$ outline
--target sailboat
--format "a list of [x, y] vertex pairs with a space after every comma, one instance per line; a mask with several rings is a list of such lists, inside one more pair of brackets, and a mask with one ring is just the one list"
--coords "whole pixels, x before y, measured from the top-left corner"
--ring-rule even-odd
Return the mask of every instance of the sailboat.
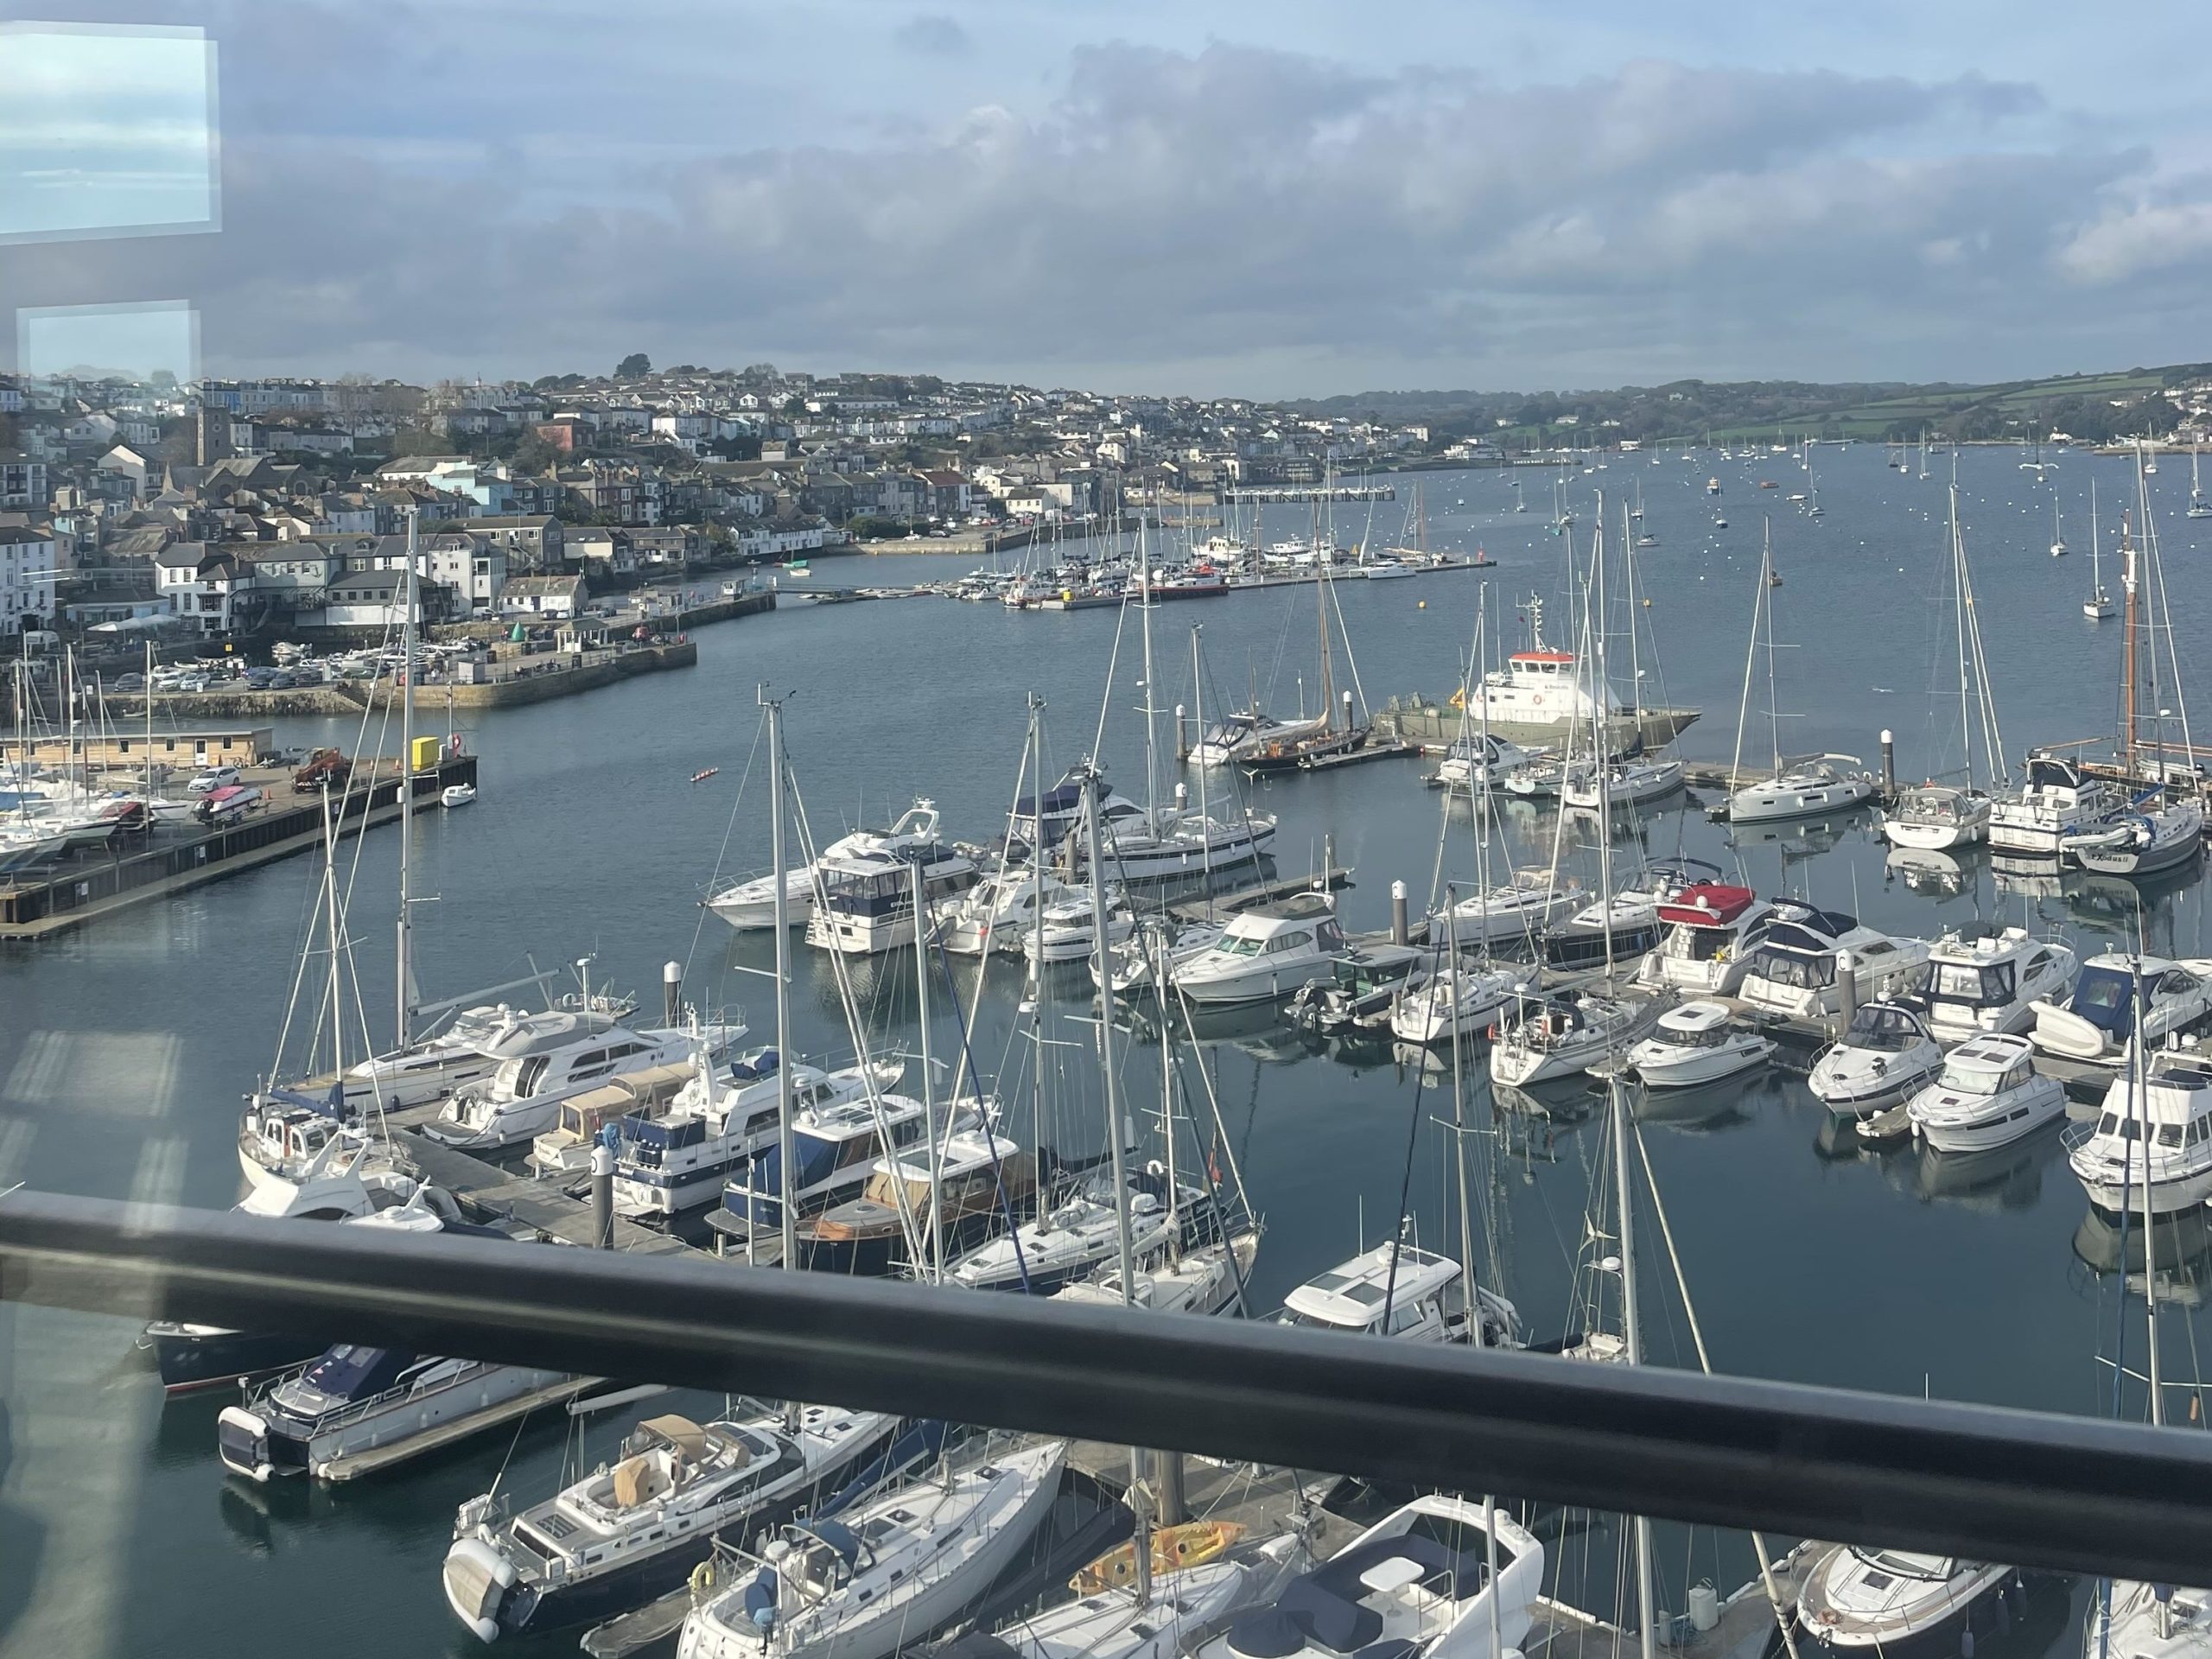
[[[1318, 627], [1321, 718], [1319, 728], [1299, 737], [1276, 737], [1239, 758], [1237, 765], [1254, 776], [1310, 767], [1316, 763], [1364, 748], [1371, 734], [1371, 723], [1354, 715], [1354, 693], [1346, 690], [1342, 696], [1341, 720], [1334, 683], [1330, 613], [1333, 603], [1332, 569], [1325, 562], [1316, 561], [1314, 587]], [[1345, 658], [1351, 662], [1348, 638]], [[1352, 672], [1357, 683], [1357, 667], [1352, 664]]]
[[2065, 556], [2069, 550], [2063, 533], [2063, 507], [2054, 489], [2054, 538], [2049, 548], [2050, 554], [2055, 557]]
[[[1567, 767], [1560, 789], [1562, 806], [1581, 811], [1599, 810], [1602, 796], [1618, 806], [1633, 806], [1663, 798], [1684, 786], [1684, 764], [1675, 757], [1644, 753], [1632, 760], [1608, 760], [1609, 740], [1596, 709], [1614, 702], [1605, 679], [1603, 650], [1596, 653], [1601, 696], [1592, 700], [1592, 751], [1599, 763], [1586, 768]], [[1644, 672], [1641, 661], [1639, 618], [1634, 552], [1638, 543], [1631, 537], [1629, 520], [1623, 520], [1622, 557], [1629, 626], [1633, 731], [1639, 735], [1646, 729], [1642, 696]], [[1592, 557], [1603, 563], [1602, 535]], [[1607, 621], [1601, 613], [1594, 625], [1602, 632]], [[1597, 586], [1602, 613], [1604, 588], [1601, 579]]]
[[1980, 786], [1982, 771], [1976, 765], [1975, 743], [1977, 723], [1987, 780], [1993, 788], [2005, 779], [2005, 763], [1986, 658], [1982, 645], [1958, 510], [1958, 488], [1950, 486], [1950, 544], [1960, 703], [1960, 729], [1965, 787], [1930, 781], [1900, 791], [1897, 807], [1884, 820], [1883, 833], [1894, 846], [1940, 850], [1986, 840], [1993, 808], [1992, 795]]
[[2096, 483], [2093, 475], [2090, 480], [2090, 499], [2092, 520], [2091, 544], [2093, 571], [2093, 594], [2083, 603], [2083, 613], [2093, 620], [2106, 620], [2116, 614], [2116, 605], [2102, 584], [2101, 570], [2101, 538], [2098, 525]]
[[2212, 499], [2208, 499], [2203, 491], [2201, 481], [2199, 446], [2192, 442], [2191, 454], [2191, 483], [2190, 504], [2185, 515], [2192, 519], [2212, 518]]
[[1517, 476], [1510, 480], [1514, 499], [1513, 512], [1516, 513], [1525, 513], [1528, 510], [1525, 501], [1522, 498], [1521, 480]]
[[1739, 717], [1738, 734], [1731, 772], [1732, 780], [1740, 779], [1742, 754], [1750, 716], [1750, 696], [1757, 665], [1763, 651], [1766, 667], [1772, 775], [1769, 780], [1736, 787], [1725, 809], [1728, 822], [1738, 823], [1778, 821], [1821, 812], [1846, 810], [1865, 803], [1874, 792], [1874, 782], [1866, 772], [1843, 772], [1836, 763], [1858, 764], [1857, 757], [1837, 754], [1784, 757], [1780, 746], [1780, 713], [1775, 706], [1776, 664], [1773, 623], [1771, 531], [1770, 518], [1766, 523]]

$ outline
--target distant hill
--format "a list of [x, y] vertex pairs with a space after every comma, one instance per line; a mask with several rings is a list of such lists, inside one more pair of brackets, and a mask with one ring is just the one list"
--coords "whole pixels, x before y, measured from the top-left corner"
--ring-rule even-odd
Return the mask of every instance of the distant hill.
[[1512, 448], [1611, 442], [1762, 438], [1804, 435], [1897, 442], [1929, 435], [1967, 441], [2022, 436], [2056, 429], [2090, 442], [2165, 432], [2175, 424], [2176, 408], [2156, 393], [2212, 376], [2212, 365], [2191, 364], [1988, 385], [1879, 383], [1825, 385], [1783, 381], [1726, 383], [1687, 380], [1656, 386], [1541, 393], [1424, 391], [1376, 391], [1294, 403], [1287, 406], [1312, 416], [1429, 425], [1435, 448], [1465, 437], [1490, 437]]

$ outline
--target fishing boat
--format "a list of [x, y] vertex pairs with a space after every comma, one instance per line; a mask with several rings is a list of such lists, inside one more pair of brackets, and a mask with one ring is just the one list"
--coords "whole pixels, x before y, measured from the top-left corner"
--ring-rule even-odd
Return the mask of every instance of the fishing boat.
[[1389, 1337], [1392, 1340], [1467, 1343], [1486, 1347], [1518, 1347], [1522, 1340], [1520, 1318], [1511, 1301], [1477, 1284], [1471, 1321], [1465, 1268], [1456, 1261], [1401, 1241], [1377, 1244], [1291, 1291], [1277, 1322], [1292, 1325]]
[[1657, 988], [1709, 995], [1732, 995], [1749, 970], [1751, 955], [1776, 908], [1745, 887], [1707, 880], [1688, 886], [1657, 906], [1656, 914], [1663, 931], [1639, 971], [1639, 981]]
[[787, 1416], [766, 1411], [701, 1424], [675, 1414], [645, 1420], [624, 1441], [619, 1456], [542, 1502], [517, 1510], [510, 1496], [493, 1491], [461, 1504], [442, 1574], [446, 1599], [457, 1618], [481, 1640], [540, 1634], [613, 1618], [681, 1587], [722, 1537], [734, 1543], [787, 1518], [837, 1490], [891, 1439], [894, 1420], [881, 1414], [809, 1405]]
[[1840, 963], [1848, 962], [1859, 1004], [1892, 994], [1910, 971], [1926, 961], [1931, 946], [1924, 940], [1885, 934], [1847, 914], [1793, 905], [1770, 919], [1751, 958], [1738, 992], [1744, 1001], [1767, 1011], [1797, 1019], [1821, 1019], [1840, 1013]]
[[1814, 1566], [1798, 1595], [1796, 1624], [1802, 1639], [1820, 1659], [1951, 1659], [1972, 1648], [1974, 1636], [1989, 1637], [2012, 1625], [2011, 1600], [2019, 1594], [2018, 1575], [2012, 1567], [1915, 1552], [1845, 1546], [1834, 1549]]
[[1929, 1029], [1939, 1041], [1955, 1042], [1986, 1033], [2022, 1032], [2035, 1022], [2037, 1004], [2063, 997], [2078, 969], [2075, 953], [2064, 944], [2038, 941], [2020, 927], [1977, 934], [1947, 933], [1930, 947], [1927, 959], [1906, 977], [1900, 993], [1926, 1009]]
[[420, 1132], [440, 1144], [461, 1150], [493, 1149], [527, 1141], [556, 1125], [565, 1101], [613, 1076], [702, 1058], [705, 1065], [719, 1065], [747, 1033], [743, 1023], [704, 1023], [691, 1029], [602, 1025], [594, 1014], [551, 1015], [541, 1030], [545, 1040], [531, 1052], [503, 1059], [489, 1078], [458, 1088]]
[[2106, 951], [2082, 962], [2071, 991], [2063, 1002], [2046, 1001], [2035, 1004], [2031, 1040], [2038, 1050], [2065, 1058], [2116, 1066], [2123, 1062], [2136, 1035], [2139, 1002], [2142, 1008], [2139, 1036], [2145, 1046], [2154, 1046], [2212, 1015], [2212, 963], [2177, 961], [2120, 951]]
[[2069, 1165], [2095, 1207], [2115, 1219], [2133, 1209], [2164, 1216], [2194, 1210], [2212, 1195], [2212, 1055], [2191, 1050], [2165, 1050], [2149, 1055], [2139, 1094], [2136, 1078], [2125, 1071], [2109, 1084], [2097, 1118], [2069, 1147]]
[[1834, 1113], [1860, 1117], [1899, 1105], [1917, 1093], [1942, 1071], [1944, 1055], [1917, 1007], [1897, 1001], [1878, 1000], [1859, 1005], [1842, 1037], [1819, 1052], [1807, 1078], [1810, 1092]]
[[1649, 1035], [1627, 1050], [1626, 1065], [1637, 1079], [1650, 1089], [1681, 1088], [1714, 1083], [1765, 1065], [1774, 1050], [1772, 1040], [1732, 1026], [1731, 1010], [1722, 1003], [1704, 1000], [1689, 1001], [1661, 1015]]
[[677, 1643], [677, 1659], [890, 1659], [909, 1643], [918, 1643], [972, 1606], [1029, 1544], [1057, 1497], [1067, 1446], [1055, 1440], [952, 1465], [830, 1516], [813, 1516], [788, 1524], [764, 1548], [759, 1571], [700, 1602], [685, 1618]]
[[1309, 892], [1237, 912], [1217, 939], [1193, 956], [1169, 963], [1170, 978], [1177, 995], [1196, 1004], [1216, 1004], [1256, 1001], [1287, 995], [1306, 983], [1332, 976], [1336, 961], [1351, 949], [1335, 917], [1333, 901], [1327, 893]]
[[1586, 993], [1518, 996], [1501, 1010], [1488, 1062], [1491, 1081], [1522, 1087], [1587, 1071], [1592, 1065], [1633, 1045], [1656, 1016], [1657, 1005], [1649, 998]]
[[1976, 1153], [2005, 1146], [2065, 1116], [2066, 1100], [2063, 1085], [2035, 1071], [2033, 1046], [2023, 1036], [1997, 1034], [1975, 1037], [1948, 1053], [1937, 1079], [1910, 1099], [1907, 1109], [1914, 1135], [1932, 1149], [1949, 1153]]
[[[821, 861], [849, 859], [868, 854], [896, 854], [938, 845], [940, 817], [932, 801], [919, 798], [886, 830], [858, 830], [833, 841], [822, 850]], [[745, 880], [713, 895], [705, 903], [719, 918], [741, 931], [769, 929], [774, 925], [777, 878], [772, 873]], [[783, 880], [788, 919], [791, 925], [804, 926], [810, 920], [815, 895], [817, 863], [809, 863], [785, 871]]]
[[1386, 1643], [1389, 1659], [1497, 1659], [1528, 1636], [1542, 1582], [1544, 1552], [1537, 1540], [1497, 1506], [1440, 1494], [1420, 1497], [1376, 1523], [1327, 1562], [1294, 1579], [1275, 1599], [1237, 1616], [1227, 1631], [1198, 1645], [1192, 1659], [1348, 1659]]

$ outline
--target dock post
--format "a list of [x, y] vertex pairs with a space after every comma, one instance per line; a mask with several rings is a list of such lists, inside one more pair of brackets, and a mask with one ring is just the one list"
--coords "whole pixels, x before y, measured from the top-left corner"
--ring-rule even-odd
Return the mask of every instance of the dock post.
[[683, 972], [681, 964], [672, 960], [664, 963], [663, 972], [664, 1001], [663, 1016], [664, 1027], [674, 1028], [677, 1027], [681, 1007], [680, 991]]
[[1839, 1033], [1848, 1029], [1855, 1015], [1858, 1002], [1854, 958], [1848, 949], [1839, 949], [1836, 953], [1836, 970], [1839, 997]]
[[1894, 736], [1891, 730], [1884, 728], [1879, 734], [1881, 754], [1882, 786], [1885, 803], [1895, 798]]
[[1174, 710], [1177, 759], [1179, 763], [1186, 762], [1189, 755], [1185, 709], [1185, 705], [1177, 704]]
[[602, 1141], [593, 1147], [591, 1167], [594, 1248], [608, 1249], [613, 1249], [613, 1184], [616, 1160], [613, 1150]]
[[1392, 881], [1390, 891], [1391, 910], [1391, 938], [1394, 944], [1402, 947], [1409, 943], [1408, 896], [1406, 886], [1402, 879]]

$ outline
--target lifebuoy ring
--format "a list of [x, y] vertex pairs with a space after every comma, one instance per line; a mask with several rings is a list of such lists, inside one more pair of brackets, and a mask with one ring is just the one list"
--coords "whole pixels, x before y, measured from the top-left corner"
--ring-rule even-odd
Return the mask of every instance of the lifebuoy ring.
[[1542, 706], [1543, 701], [1542, 693], [1531, 693], [1531, 701], [1532, 706], [1539, 707]]

